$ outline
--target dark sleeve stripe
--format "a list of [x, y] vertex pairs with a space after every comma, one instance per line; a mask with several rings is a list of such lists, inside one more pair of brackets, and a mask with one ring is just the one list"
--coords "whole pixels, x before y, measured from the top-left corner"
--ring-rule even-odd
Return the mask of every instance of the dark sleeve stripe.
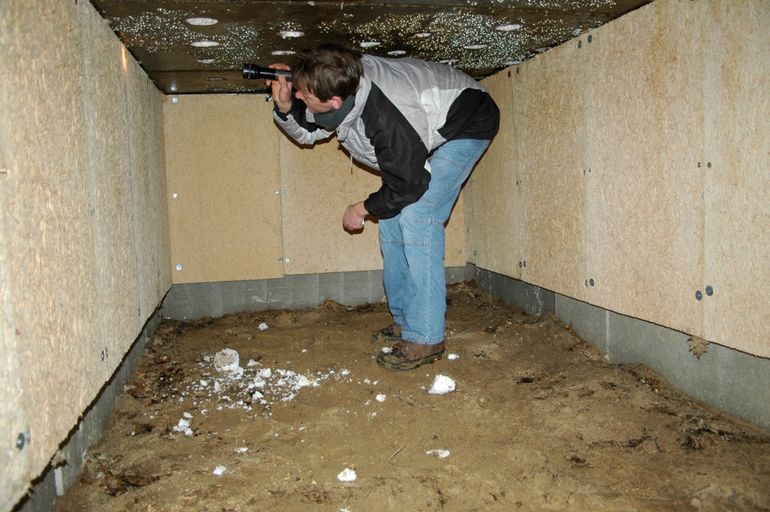
[[280, 119], [284, 121], [288, 120], [288, 116], [291, 115], [296, 122], [303, 128], [309, 132], [313, 132], [320, 128], [314, 123], [307, 121], [305, 113], [307, 108], [305, 103], [295, 97], [292, 97], [292, 106], [288, 113], [283, 113], [278, 110], [277, 106], [274, 107], [274, 111]]
[[364, 205], [369, 213], [379, 219], [387, 219], [395, 216], [406, 206], [419, 200], [427, 189], [430, 181], [430, 174], [425, 168], [428, 152], [419, 135], [393, 103], [388, 99], [376, 85], [373, 84], [361, 117], [365, 127], [365, 134], [373, 146], [382, 177], [382, 186], [365, 201]]
[[474, 139], [491, 140], [497, 132], [499, 127], [499, 110], [493, 99], [487, 92], [476, 89], [464, 89], [453, 103], [448, 112], [446, 122], [438, 131], [446, 140], [463, 139]]

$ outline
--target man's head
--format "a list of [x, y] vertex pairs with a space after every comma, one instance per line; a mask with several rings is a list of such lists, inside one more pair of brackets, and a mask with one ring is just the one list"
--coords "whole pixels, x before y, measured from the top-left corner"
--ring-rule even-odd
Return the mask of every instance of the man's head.
[[360, 79], [363, 74], [363, 67], [361, 63], [361, 53], [333, 44], [322, 44], [311, 50], [303, 50], [299, 56], [299, 60], [293, 70], [294, 85], [298, 92], [298, 97], [306, 101], [308, 107], [312, 109], [307, 100], [315, 99], [322, 103], [330, 102], [335, 98], [343, 100], [349, 96], [354, 95], [358, 87]]

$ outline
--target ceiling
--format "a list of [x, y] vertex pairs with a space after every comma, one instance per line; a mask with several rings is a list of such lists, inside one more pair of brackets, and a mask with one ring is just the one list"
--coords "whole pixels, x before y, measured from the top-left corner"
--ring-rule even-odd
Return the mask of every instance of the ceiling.
[[321, 42], [334, 42], [374, 55], [392, 57], [408, 56], [449, 63], [479, 79], [534, 56], [652, 1], [650, 0], [410, 0], [375, 1], [347, 0], [90, 0], [161, 91], [167, 94], [262, 93], [266, 91], [263, 80], [247, 80], [242, 77], [243, 63], [253, 63], [264, 66], [274, 62], [293, 64], [294, 52]]

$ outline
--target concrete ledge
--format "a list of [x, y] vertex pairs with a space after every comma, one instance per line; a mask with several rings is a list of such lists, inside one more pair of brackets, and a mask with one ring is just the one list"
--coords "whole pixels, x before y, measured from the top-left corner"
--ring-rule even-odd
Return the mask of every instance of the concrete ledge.
[[[207, 283], [175, 284], [168, 293], [161, 308], [161, 316], [166, 319], [189, 320], [205, 317], [216, 317], [240, 311], [255, 311], [271, 309], [300, 309], [314, 307], [328, 300], [351, 306], [383, 301], [385, 297], [382, 281], [382, 270], [316, 274], [291, 275], [276, 279]], [[452, 267], [446, 269], [447, 283], [455, 283], [474, 278], [467, 267]]]
[[70, 433], [68, 437], [62, 444], [60, 451], [66, 461], [64, 465], [56, 467], [49, 466], [38, 479], [34, 481], [27, 495], [14, 507], [13, 512], [44, 512], [53, 511], [57, 496], [63, 495], [77, 482], [87, 450], [100, 439], [104, 426], [112, 413], [116, 398], [123, 392], [123, 388], [144, 352], [147, 339], [156, 331], [161, 319], [158, 309], [149, 319], [114, 373], [85, 412], [81, 420]]
[[481, 288], [494, 297], [520, 307], [531, 314], [540, 314], [545, 311], [553, 311], [560, 319], [569, 324], [582, 339], [592, 343], [614, 363], [643, 364], [665, 378], [671, 385], [687, 395], [705, 404], [770, 431], [770, 359], [761, 358], [713, 343], [709, 344], [708, 351], [698, 359], [689, 351], [688, 334], [635, 318], [620, 314], [493, 272], [475, 267], [470, 268]]

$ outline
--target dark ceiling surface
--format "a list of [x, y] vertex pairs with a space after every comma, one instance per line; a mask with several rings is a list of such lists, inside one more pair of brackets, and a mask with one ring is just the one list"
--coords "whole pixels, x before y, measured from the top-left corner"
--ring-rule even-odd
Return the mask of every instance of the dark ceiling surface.
[[374, 55], [397, 58], [407, 56], [448, 63], [478, 79], [482, 79], [506, 67], [519, 63], [650, 2], [646, 0], [401, 0], [386, 1], [334, 0], [275, 1], [260, 0], [90, 0], [161, 91], [167, 94], [226, 93], [264, 93], [264, 80], [247, 80], [242, 77], [243, 63], [253, 63], [264, 66], [274, 62], [294, 63], [295, 52], [322, 42], [334, 42]]

